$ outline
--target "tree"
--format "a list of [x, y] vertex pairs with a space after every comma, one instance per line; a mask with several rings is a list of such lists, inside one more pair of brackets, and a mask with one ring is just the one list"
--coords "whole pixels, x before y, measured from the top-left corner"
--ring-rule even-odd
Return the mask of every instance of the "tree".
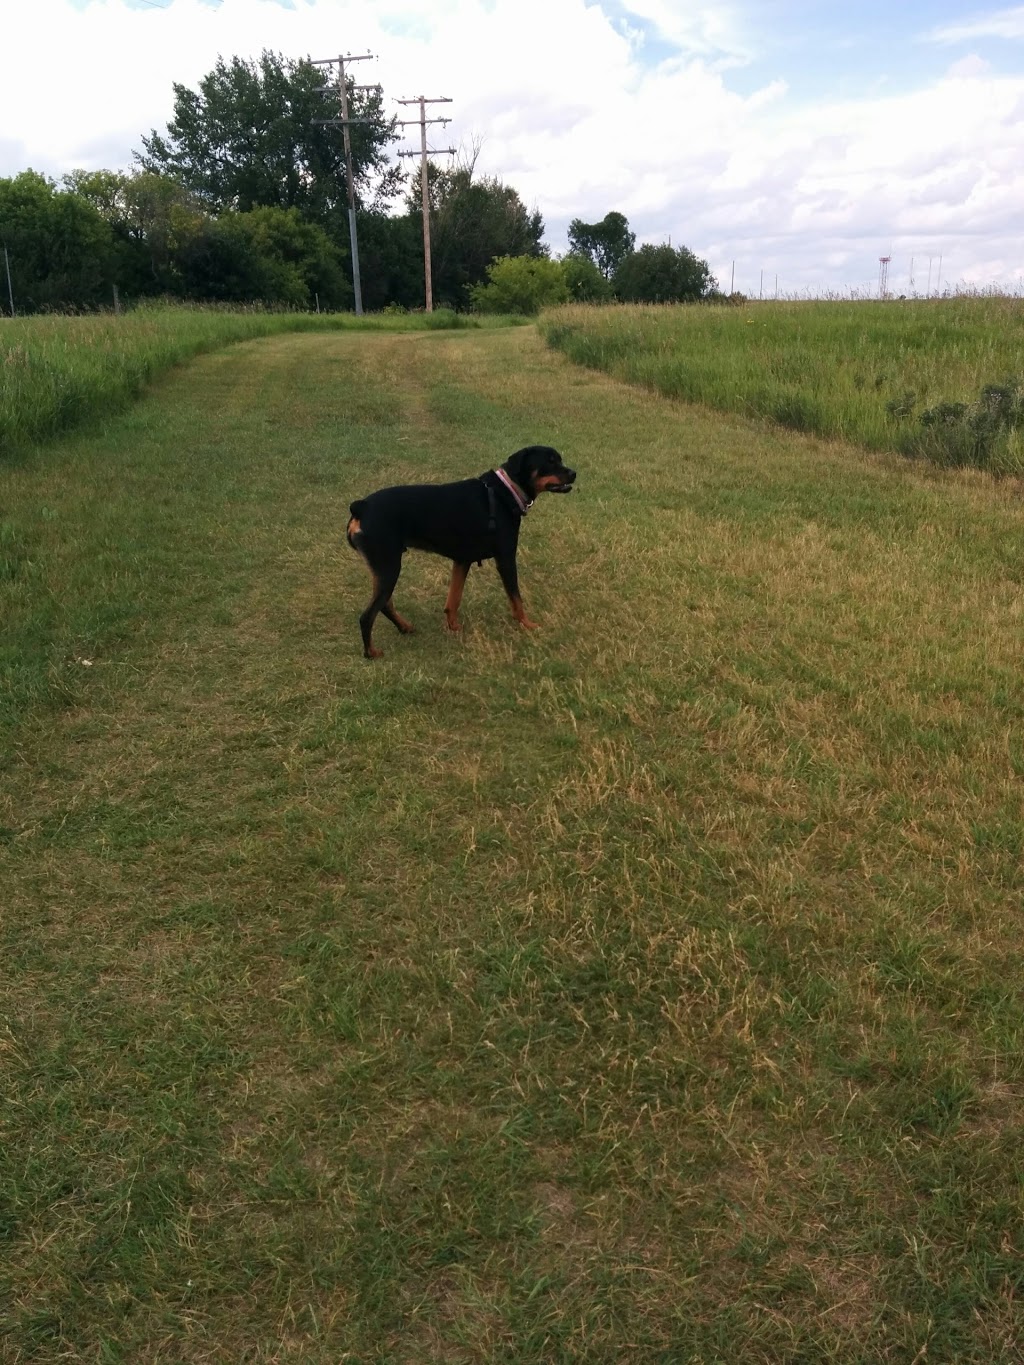
[[[542, 242], [544, 227], [539, 211], [528, 212], [515, 189], [494, 178], [473, 179], [474, 169], [472, 162], [447, 172], [432, 165], [427, 169], [432, 215], [431, 233], [434, 299], [459, 309], [470, 306], [472, 287], [485, 282], [489, 265], [498, 257], [517, 256], [545, 257], [548, 253]], [[421, 212], [417, 178], [407, 201], [409, 215], [418, 218]]]
[[343, 308], [351, 305], [351, 293], [340, 252], [322, 227], [304, 220], [296, 208], [262, 207], [243, 213], [225, 211], [215, 218], [205, 210], [195, 196], [172, 177], [145, 171], [130, 173], [74, 171], [65, 177], [65, 184], [87, 199], [110, 225], [114, 236], [115, 280], [127, 294], [173, 293], [190, 299], [229, 302], [259, 302], [295, 307]]
[[[219, 59], [213, 71], [200, 80], [198, 92], [174, 83], [174, 115], [164, 136], [153, 130], [136, 159], [145, 170], [174, 176], [214, 213], [229, 209], [245, 212], [261, 207], [298, 208], [304, 217], [341, 233], [338, 210], [348, 203], [342, 129], [315, 122], [337, 116], [338, 101], [325, 86], [322, 71], [309, 60], [292, 61], [265, 50], [258, 62]], [[390, 197], [398, 189], [399, 171], [388, 167], [387, 148], [396, 139], [395, 120], [385, 116], [379, 91], [360, 92], [351, 87], [349, 99], [350, 127], [356, 199]]]
[[129, 296], [180, 292], [173, 261], [181, 245], [198, 235], [208, 217], [199, 200], [174, 177], [141, 170], [130, 173], [76, 170], [64, 177], [64, 184], [90, 203], [110, 225], [113, 236], [113, 279]]
[[606, 279], [611, 279], [619, 265], [634, 249], [636, 235], [629, 230], [628, 222], [623, 214], [614, 211], [608, 213], [599, 223], [587, 224], [578, 219], [571, 220], [568, 232], [568, 239], [571, 253], [589, 258]]
[[641, 302], [673, 302], [696, 301], [705, 297], [717, 286], [706, 262], [684, 247], [675, 249], [667, 245], [645, 245], [625, 258], [617, 268], [613, 281], [615, 293], [622, 301]]
[[77, 169], [61, 177], [64, 189], [90, 202], [100, 215], [112, 224], [122, 215], [124, 186], [129, 178], [123, 173], [104, 169], [92, 171]]
[[[127, 239], [130, 251], [130, 261], [140, 273], [136, 276], [140, 293], [176, 292], [181, 288], [177, 260], [181, 249], [200, 232], [208, 217], [199, 199], [175, 178], [152, 172], [141, 171], [126, 178], [123, 197], [125, 210], [116, 231]], [[126, 279], [125, 288], [131, 288], [131, 282]]]
[[185, 297], [231, 302], [261, 302], [306, 309], [318, 299], [322, 308], [337, 309], [350, 306], [352, 294], [337, 250], [321, 226], [303, 221], [297, 210], [265, 207], [246, 213], [222, 213], [218, 219], [206, 219], [189, 238], [178, 245], [174, 263]]
[[266, 207], [238, 217], [246, 219], [254, 253], [265, 262], [270, 287], [262, 296], [267, 302], [278, 302], [301, 308], [312, 308], [318, 299], [321, 307], [340, 309], [352, 307], [352, 289], [346, 276], [340, 253], [324, 230], [317, 224], [303, 221], [297, 210]]
[[29, 169], [10, 179], [0, 179], [0, 241], [8, 247], [17, 304], [22, 311], [57, 310], [91, 308], [111, 300], [111, 273], [112, 230], [90, 202], [75, 193], [59, 191], [50, 179]]
[[609, 300], [612, 296], [612, 287], [592, 260], [587, 256], [571, 253], [562, 258], [561, 264], [569, 296], [575, 302], [600, 302]]
[[408, 214], [393, 216], [377, 212], [366, 212], [359, 217], [359, 247], [363, 303], [367, 311], [378, 311], [391, 304], [407, 308], [423, 307], [424, 283], [421, 220]]
[[536, 314], [544, 307], [566, 302], [570, 296], [561, 262], [531, 256], [507, 257], [497, 258], [488, 269], [488, 283], [472, 287], [471, 295], [474, 306], [481, 312], [494, 313]]

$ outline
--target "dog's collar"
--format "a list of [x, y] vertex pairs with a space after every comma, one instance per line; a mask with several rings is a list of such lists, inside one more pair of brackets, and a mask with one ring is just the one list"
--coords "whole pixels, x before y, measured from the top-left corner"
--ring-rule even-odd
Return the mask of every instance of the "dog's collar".
[[532, 503], [525, 499], [520, 489], [502, 468], [498, 467], [493, 471], [499, 480], [511, 494], [522, 517], [526, 515]]

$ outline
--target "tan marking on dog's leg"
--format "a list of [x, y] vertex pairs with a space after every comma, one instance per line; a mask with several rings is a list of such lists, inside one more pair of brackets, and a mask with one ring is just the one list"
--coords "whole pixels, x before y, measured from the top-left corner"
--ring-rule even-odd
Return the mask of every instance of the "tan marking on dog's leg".
[[527, 616], [520, 596], [510, 598], [512, 611], [514, 618], [523, 628], [531, 630], [539, 628], [537, 623], [530, 620]]
[[389, 598], [387, 602], [382, 608], [382, 610], [388, 619], [403, 633], [414, 633], [414, 626], [395, 609], [393, 603], [393, 598]]
[[447, 597], [444, 609], [448, 629], [453, 632], [459, 632], [462, 628], [458, 620], [458, 614], [466, 581], [470, 567], [468, 564], [454, 563]]

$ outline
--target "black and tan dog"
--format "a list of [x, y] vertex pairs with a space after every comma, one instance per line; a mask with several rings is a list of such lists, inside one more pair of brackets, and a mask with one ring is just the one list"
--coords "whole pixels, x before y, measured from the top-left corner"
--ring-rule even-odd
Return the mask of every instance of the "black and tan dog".
[[441, 485], [416, 485], [385, 488], [351, 504], [347, 540], [365, 558], [373, 577], [373, 597], [359, 618], [365, 657], [373, 659], [382, 654], [371, 643], [373, 624], [380, 611], [404, 634], [414, 629], [394, 608], [392, 596], [400, 574], [405, 549], [414, 548], [437, 554], [454, 561], [445, 610], [448, 629], [459, 631], [458, 612], [467, 575], [473, 562], [494, 558], [516, 620], [526, 628], [535, 628], [524, 610], [518, 587], [516, 556], [521, 521], [540, 492], [570, 493], [577, 475], [551, 446], [535, 445], [517, 451], [501, 466], [478, 477]]

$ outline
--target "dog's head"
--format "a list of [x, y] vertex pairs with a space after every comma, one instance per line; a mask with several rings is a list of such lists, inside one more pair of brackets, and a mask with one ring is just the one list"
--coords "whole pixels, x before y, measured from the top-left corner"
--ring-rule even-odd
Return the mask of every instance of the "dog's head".
[[570, 493], [576, 478], [576, 472], [565, 465], [559, 452], [550, 446], [534, 445], [518, 450], [501, 466], [532, 503], [541, 492]]

